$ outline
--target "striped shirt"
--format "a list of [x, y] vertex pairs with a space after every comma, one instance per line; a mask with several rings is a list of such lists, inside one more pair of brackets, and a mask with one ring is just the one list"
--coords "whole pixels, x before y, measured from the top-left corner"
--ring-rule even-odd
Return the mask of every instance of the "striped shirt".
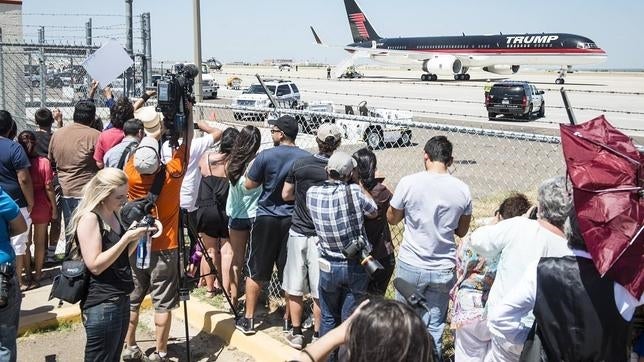
[[[364, 194], [358, 185], [352, 184], [347, 187], [345, 183], [338, 181], [326, 181], [323, 185], [310, 187], [307, 193], [306, 203], [319, 239], [318, 246], [321, 256], [339, 259], [345, 259], [341, 250], [354, 238], [360, 234], [366, 239], [366, 234], [363, 224], [365, 215], [373, 215], [377, 213], [377, 206], [375, 202]], [[350, 189], [353, 198], [354, 210], [349, 209], [347, 189]]]

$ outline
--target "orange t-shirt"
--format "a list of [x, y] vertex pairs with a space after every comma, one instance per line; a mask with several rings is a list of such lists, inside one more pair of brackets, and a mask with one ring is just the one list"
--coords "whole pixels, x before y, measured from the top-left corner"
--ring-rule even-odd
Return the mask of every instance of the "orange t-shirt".
[[[152, 250], [154, 251], [174, 249], [178, 247], [179, 216], [180, 208], [179, 204], [180, 200], [180, 191], [183, 179], [182, 171], [187, 162], [185, 160], [185, 144], [174, 151], [172, 158], [166, 165], [166, 174], [164, 185], [152, 211], [152, 215], [159, 219], [163, 226], [163, 232], [158, 238], [152, 239]], [[128, 194], [128, 198], [132, 200], [144, 197], [148, 194], [156, 175], [142, 175], [138, 173], [133, 164], [133, 157], [130, 157], [125, 166], [123, 171], [127, 174], [129, 187]]]

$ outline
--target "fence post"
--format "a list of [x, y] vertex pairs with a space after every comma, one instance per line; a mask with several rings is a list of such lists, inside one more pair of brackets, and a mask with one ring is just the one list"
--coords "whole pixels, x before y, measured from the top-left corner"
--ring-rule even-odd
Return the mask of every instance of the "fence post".
[[[92, 35], [92, 18], [89, 18], [87, 23], [86, 24], [86, 44], [88, 47], [85, 52], [85, 58], [89, 57], [91, 51], [89, 47], [91, 47], [93, 42]], [[91, 86], [91, 77], [88, 73], [86, 77], [85, 76], [87, 88], [88, 92]]]
[[145, 44], [144, 48], [145, 60], [146, 68], [145, 66], [146, 77], [147, 81], [146, 86], [152, 86], [152, 67], [151, 44], [151, 26], [150, 13], [148, 12], [143, 14], [145, 21], [145, 41], [144, 39]]
[[40, 107], [46, 107], [46, 90], [47, 74], [45, 54], [44, 44], [45, 40], [45, 30], [43, 26], [39, 30], [39, 43], [42, 45], [39, 49], [40, 76], [40, 85], [39, 83], [40, 91]]
[[32, 75], [33, 76], [34, 74], [33, 69], [34, 71], [33, 65], [33, 61], [31, 51], [29, 54], [28, 52], [29, 72], [28, 71], [29, 77], [28, 82], [30, 101], [30, 106], [34, 105], [33, 104], [33, 90], [34, 92], [33, 85], [34, 87]]
[[[0, 92], [1, 99], [0, 108], [4, 110], [6, 109], [5, 105], [5, 100], [6, 96], [5, 92], [4, 71], [3, 47], [0, 43]], [[0, 42], [1, 44], [2, 42], [2, 28], [0, 28]]]

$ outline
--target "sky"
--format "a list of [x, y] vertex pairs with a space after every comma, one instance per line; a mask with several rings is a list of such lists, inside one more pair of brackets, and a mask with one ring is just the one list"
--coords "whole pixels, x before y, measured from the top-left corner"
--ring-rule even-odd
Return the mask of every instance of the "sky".
[[[640, 17], [644, 12], [644, 1], [634, 0], [568, 0], [564, 1], [548, 0], [537, 1], [509, 0], [490, 1], [464, 0], [459, 2], [416, 0], [363, 0], [358, 2], [376, 31], [383, 37], [478, 34], [542, 32], [565, 32], [589, 37], [608, 53], [608, 61], [596, 68], [644, 68], [644, 26]], [[202, 58], [214, 57], [223, 62], [245, 61], [253, 63], [268, 59], [292, 59], [298, 62], [309, 61], [336, 64], [347, 55], [340, 49], [315, 46], [309, 27], [313, 26], [326, 44], [341, 46], [352, 42], [343, 0], [237, 0], [233, 1], [201, 0]], [[37, 39], [37, 25], [45, 25], [47, 39], [56, 42], [84, 42], [84, 24], [91, 15], [94, 28], [95, 44], [113, 36], [125, 46], [125, 0], [55, 0], [24, 0], [23, 9], [24, 34], [29, 39]], [[152, 56], [155, 61], [191, 61], [193, 57], [193, 0], [133, 0], [135, 50], [141, 49], [139, 14], [150, 11], [152, 30]]]

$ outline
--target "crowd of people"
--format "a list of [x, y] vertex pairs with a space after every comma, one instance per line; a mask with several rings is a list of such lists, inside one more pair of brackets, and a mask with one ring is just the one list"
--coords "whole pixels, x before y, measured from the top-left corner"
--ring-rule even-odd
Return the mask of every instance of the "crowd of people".
[[[16, 335], [22, 290], [40, 287], [47, 252], [58, 240], [64, 220], [67, 250], [78, 248], [87, 270], [87, 289], [80, 303], [86, 334], [85, 361], [166, 361], [172, 310], [179, 306], [179, 247], [184, 231], [190, 238], [188, 276], [201, 275], [208, 297], [226, 292], [237, 307], [244, 289], [243, 312], [235, 318], [237, 329], [248, 336], [256, 333], [256, 316], [263, 285], [270, 281], [275, 269], [286, 301], [284, 319], [285, 342], [299, 351], [293, 361], [441, 361], [444, 348], [444, 330], [452, 321], [456, 361], [581, 360], [627, 361], [629, 346], [629, 322], [643, 299], [632, 296], [620, 285], [599, 276], [590, 259], [580, 233], [566, 178], [559, 177], [543, 181], [534, 207], [524, 194], [510, 194], [499, 206], [493, 218], [470, 233], [474, 203], [468, 185], [448, 172], [454, 160], [452, 143], [444, 136], [433, 136], [422, 148], [423, 171], [403, 177], [392, 191], [378, 172], [376, 154], [365, 147], [351, 154], [341, 151], [342, 133], [335, 124], [323, 123], [315, 134], [317, 149], [312, 153], [297, 146], [298, 122], [287, 114], [269, 122], [272, 146], [260, 152], [261, 130], [253, 126], [221, 130], [199, 120], [196, 125], [204, 135], [195, 138], [190, 103], [185, 135], [172, 147], [165, 138], [163, 115], [144, 103], [155, 94], [150, 91], [134, 103], [124, 96], [114, 100], [107, 88], [111, 118], [106, 128], [97, 126], [94, 83], [89, 98], [75, 104], [72, 122], [64, 122], [60, 111], [43, 108], [34, 113], [39, 130], [19, 132], [10, 112], [0, 111], [0, 331], [0, 361], [16, 359]], [[137, 344], [136, 331], [141, 303], [149, 292], [154, 307], [155, 349], [148, 357]], [[124, 224], [123, 205], [149, 199], [156, 225]], [[394, 300], [383, 299], [392, 278], [412, 287], [413, 297], [396, 290]], [[141, 265], [136, 251], [141, 238], [152, 238], [148, 264]], [[390, 225], [404, 224], [403, 241], [394, 251]], [[312, 322], [305, 321], [305, 298], [313, 299]], [[313, 328], [311, 341], [303, 337], [306, 328]]]

